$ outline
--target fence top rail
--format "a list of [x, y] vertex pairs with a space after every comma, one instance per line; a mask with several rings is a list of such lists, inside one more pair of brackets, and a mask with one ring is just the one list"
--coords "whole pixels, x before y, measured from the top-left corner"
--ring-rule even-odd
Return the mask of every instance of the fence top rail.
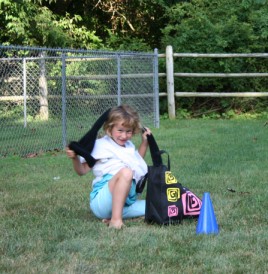
[[[173, 53], [173, 57], [187, 57], [206, 58], [236, 58], [234, 57], [247, 58], [251, 57], [258, 58], [268, 58], [268, 53], [228, 53], [230, 54], [224, 53], [201, 53]], [[166, 57], [166, 54], [164, 53], [162, 54], [158, 54], [158, 57], [161, 58]]]
[[14, 51], [38, 52], [49, 52], [54, 54], [65, 53], [77, 54], [88, 55], [90, 56], [95, 55], [100, 56], [98, 55], [111, 56], [134, 56], [132, 57], [141, 56], [148, 56], [153, 57], [158, 55], [156, 50], [153, 52], [144, 52], [126, 51], [122, 51], [94, 50], [80, 49], [62, 48], [58, 48], [36, 47], [27, 46], [9, 45], [1, 45], [0, 43], [0, 52], [4, 50], [5, 51], [11, 50]]

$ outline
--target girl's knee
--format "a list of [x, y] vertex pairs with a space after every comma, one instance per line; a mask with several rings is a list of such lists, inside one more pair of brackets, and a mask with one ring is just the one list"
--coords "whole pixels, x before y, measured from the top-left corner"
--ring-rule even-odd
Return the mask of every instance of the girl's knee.
[[132, 181], [133, 176], [133, 172], [130, 168], [124, 167], [126, 168], [122, 168], [119, 172], [119, 175], [123, 177], [128, 181]]
[[133, 172], [132, 170], [126, 167], [127, 168], [123, 168], [118, 171], [109, 182], [109, 188], [111, 193], [113, 193], [114, 189], [115, 186], [124, 184], [123, 185], [127, 186], [128, 189], [131, 185], [132, 184]]

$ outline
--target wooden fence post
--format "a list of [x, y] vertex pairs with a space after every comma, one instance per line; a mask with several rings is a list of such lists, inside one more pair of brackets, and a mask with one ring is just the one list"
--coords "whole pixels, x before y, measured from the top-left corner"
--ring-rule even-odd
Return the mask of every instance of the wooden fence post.
[[174, 87], [174, 74], [173, 55], [173, 50], [172, 46], [167, 46], [166, 49], [166, 70], [167, 88], [168, 108], [169, 119], [175, 119], [176, 116], [175, 111], [175, 106]]

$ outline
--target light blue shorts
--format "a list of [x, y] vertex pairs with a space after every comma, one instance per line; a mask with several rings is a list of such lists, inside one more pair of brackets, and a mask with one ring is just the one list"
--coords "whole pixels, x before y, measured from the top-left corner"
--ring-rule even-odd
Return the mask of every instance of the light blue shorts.
[[[109, 185], [108, 183], [112, 176], [106, 174], [101, 182], [102, 187], [98, 191], [95, 195], [94, 187], [90, 195], [90, 208], [96, 217], [103, 219], [110, 219], [112, 215], [112, 195], [109, 189]], [[139, 200], [133, 199], [133, 189], [135, 192], [135, 183], [133, 182], [130, 192], [132, 192], [127, 199], [127, 202], [123, 209], [122, 218], [124, 219], [138, 217], [145, 215], [145, 200]]]

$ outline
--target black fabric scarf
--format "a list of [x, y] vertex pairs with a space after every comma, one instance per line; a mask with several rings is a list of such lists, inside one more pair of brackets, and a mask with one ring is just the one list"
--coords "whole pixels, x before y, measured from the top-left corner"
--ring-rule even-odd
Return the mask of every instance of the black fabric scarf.
[[94, 124], [91, 128], [78, 142], [74, 141], [70, 142], [69, 147], [71, 150], [75, 151], [75, 153], [83, 157], [86, 161], [90, 168], [92, 168], [95, 164], [97, 160], [93, 157], [91, 156], [91, 152], [92, 152], [97, 138], [98, 132], [103, 125], [105, 121], [107, 121], [109, 114], [111, 109], [109, 109], [103, 113]]

